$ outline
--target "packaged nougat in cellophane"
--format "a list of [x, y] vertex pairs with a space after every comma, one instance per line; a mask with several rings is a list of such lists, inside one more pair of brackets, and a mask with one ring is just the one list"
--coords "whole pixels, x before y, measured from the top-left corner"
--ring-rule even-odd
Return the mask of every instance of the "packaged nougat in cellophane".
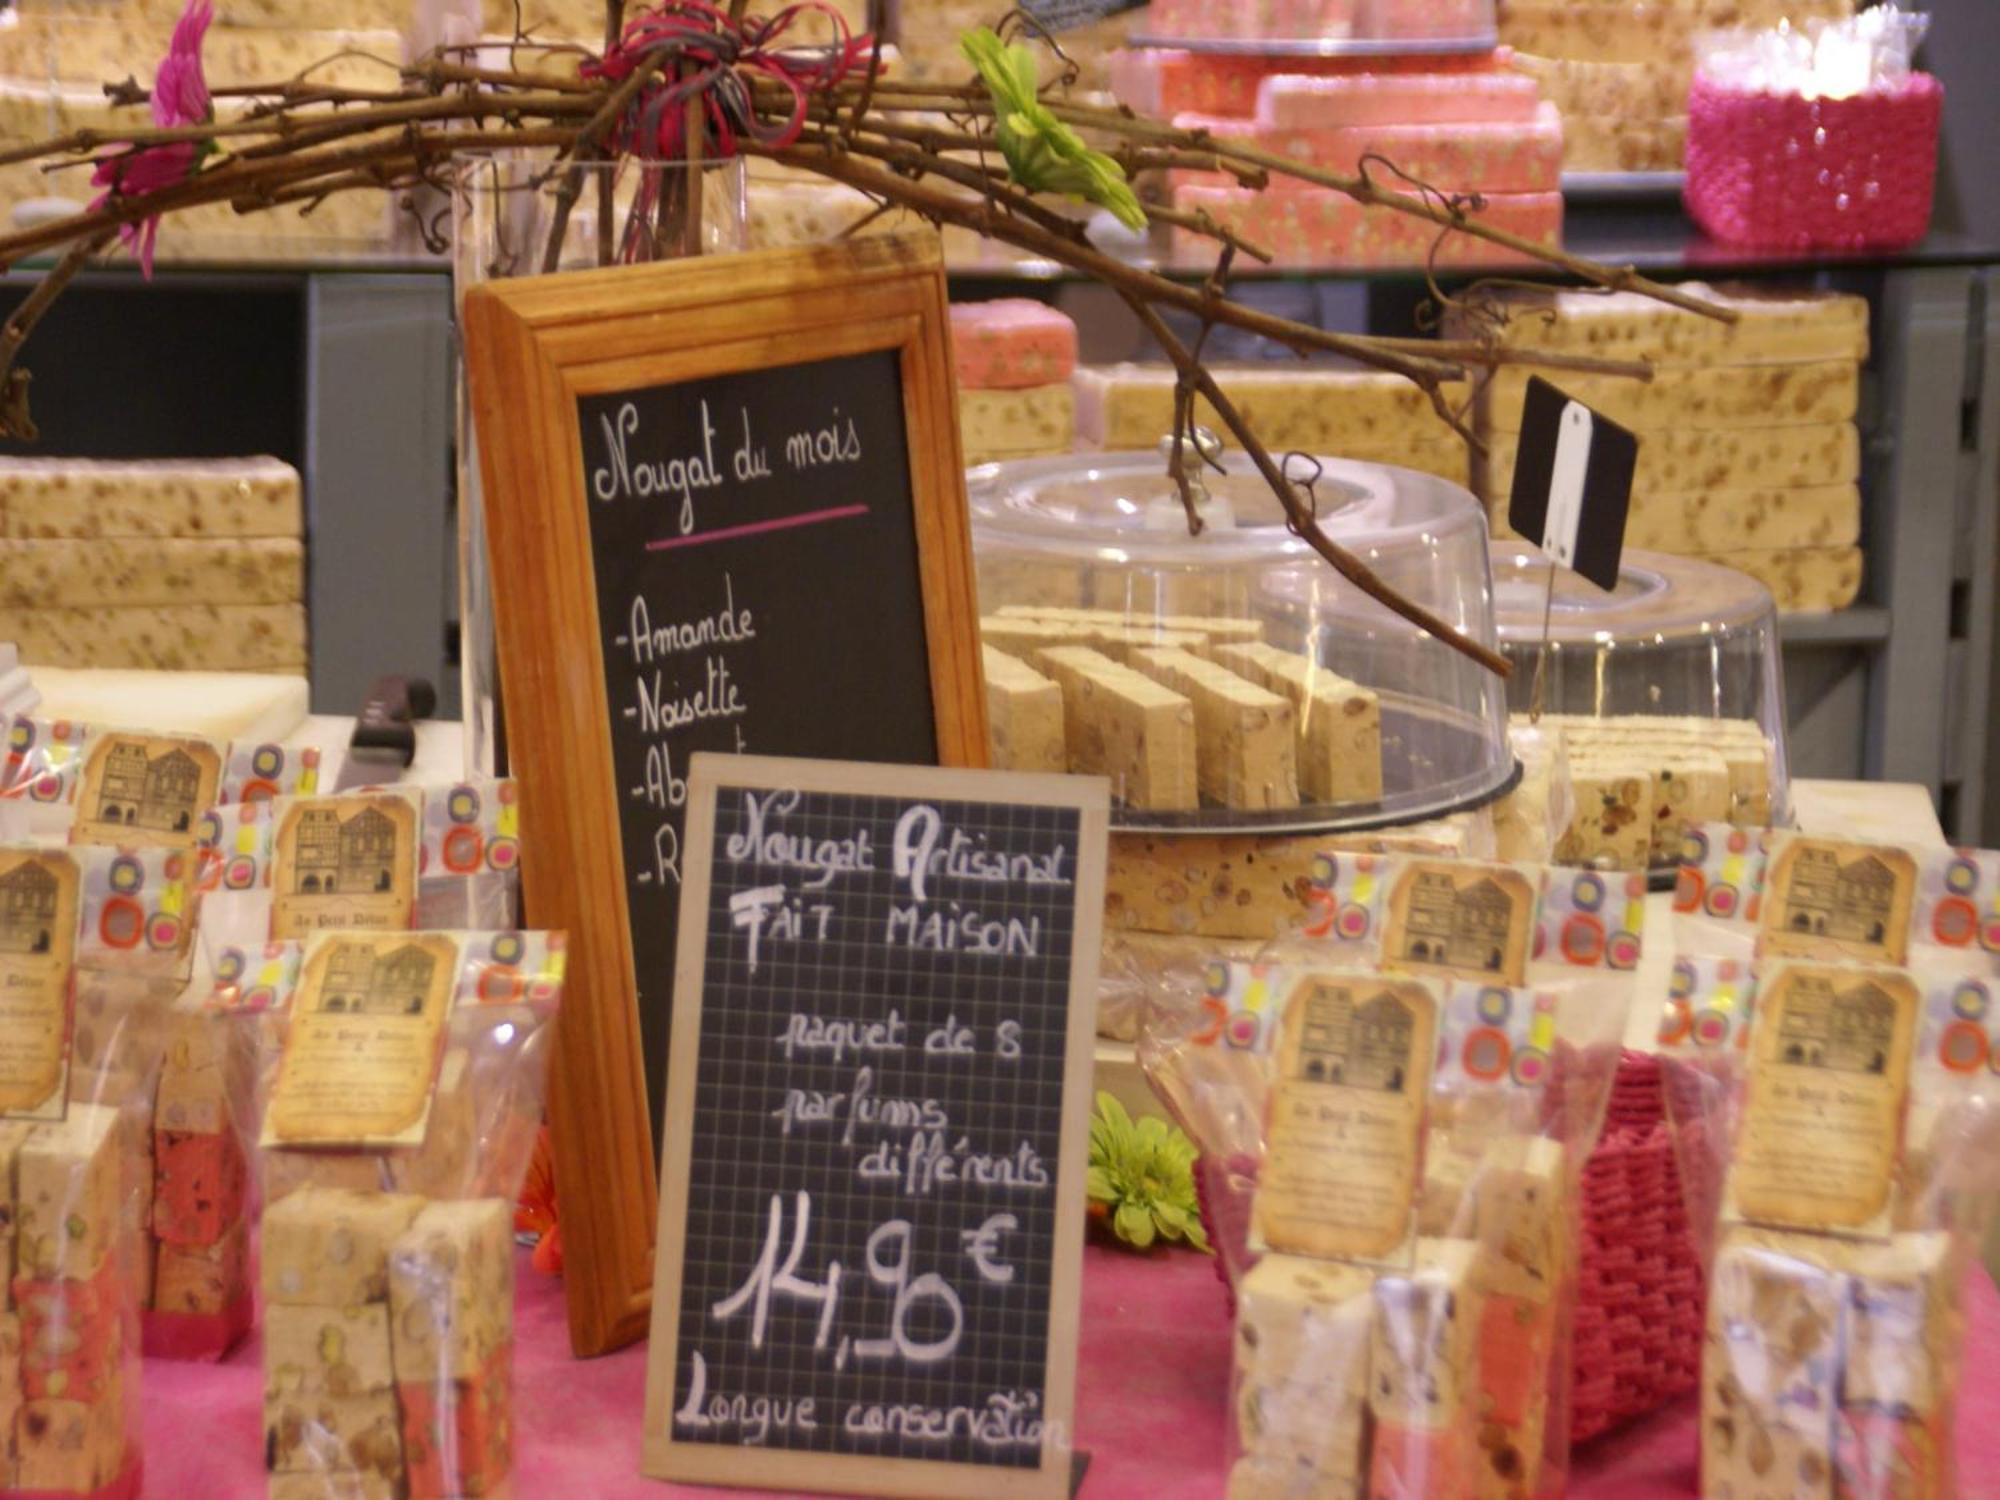
[[542, 1118], [548, 1053], [563, 983], [564, 943], [559, 933], [331, 931], [298, 943], [294, 963], [274, 954], [245, 999], [285, 1006], [289, 1017], [260, 1058], [258, 1152], [264, 1200], [260, 1276], [264, 1345], [264, 1458], [273, 1500], [340, 1500], [357, 1493], [435, 1500], [495, 1494], [507, 1481], [512, 1461], [513, 1210]]
[[302, 939], [316, 932], [349, 929], [499, 930], [514, 925], [518, 914], [519, 814], [516, 783], [502, 779], [431, 785], [395, 785], [328, 796], [279, 798], [215, 807], [201, 821], [196, 834], [202, 854], [203, 924], [209, 950], [254, 949], [268, 941]]
[[2000, 921], [2000, 853], [1704, 828], [1690, 836], [1676, 897], [1676, 976], [1660, 1034], [1684, 1176], [1711, 1270], [1702, 1384], [1702, 1491], [1709, 1497], [1769, 1496], [1773, 1500], [1944, 1500], [1955, 1493], [1953, 1409], [1962, 1361], [1961, 1283], [1984, 1241], [2000, 1179]]
[[187, 978], [189, 889], [182, 850], [0, 847], [0, 1273], [0, 1493], [124, 1498], [137, 1493], [141, 1463], [139, 1312], [150, 1290], [151, 1102], [169, 1006]]
[[209, 807], [311, 793], [317, 786], [321, 755], [315, 747], [289, 747], [270, 742], [233, 744], [198, 735], [121, 728], [15, 715], [6, 725], [7, 739], [0, 765], [0, 818], [0, 828], [28, 839], [143, 847], [186, 847], [195, 841], [197, 822]]
[[1232, 1168], [1203, 1180], [1212, 1229], [1247, 1189], [1246, 1236], [1219, 1247], [1238, 1269], [1231, 1497], [1530, 1497], [1561, 1492], [1567, 1463], [1568, 1355], [1581, 1169], [1595, 1141], [1621, 1041], [1643, 929], [1643, 885], [1638, 878], [1523, 865], [1343, 853], [1319, 862], [1308, 926], [1251, 962], [1213, 962], [1188, 994], [1157, 996], [1140, 1041], [1147, 1074], [1204, 1149]]

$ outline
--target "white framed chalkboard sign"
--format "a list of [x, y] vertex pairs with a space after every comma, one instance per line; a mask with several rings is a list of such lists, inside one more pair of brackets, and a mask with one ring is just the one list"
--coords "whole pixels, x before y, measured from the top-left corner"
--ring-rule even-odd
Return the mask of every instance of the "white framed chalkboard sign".
[[462, 312], [470, 393], [479, 430], [499, 656], [513, 770], [521, 785], [524, 897], [535, 924], [571, 934], [571, 965], [550, 1090], [573, 1348], [595, 1354], [639, 1337], [646, 1328], [655, 1219], [655, 1125], [663, 1104], [689, 756], [703, 750], [966, 766], [985, 764], [985, 715], [942, 262], [935, 234], [868, 237], [818, 247], [485, 283], [468, 293]]
[[1069, 1493], [1095, 1003], [1109, 792], [1103, 779], [700, 755], [691, 772], [643, 1451], [650, 1476], [701, 1483], [946, 1500], [1054, 1500]]

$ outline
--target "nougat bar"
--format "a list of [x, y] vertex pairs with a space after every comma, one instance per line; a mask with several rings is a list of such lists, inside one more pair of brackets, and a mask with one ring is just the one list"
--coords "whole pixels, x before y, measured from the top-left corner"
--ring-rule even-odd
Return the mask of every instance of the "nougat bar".
[[[1345, 455], [1361, 450], [1387, 455], [1403, 444], [1455, 442], [1451, 429], [1439, 418], [1422, 391], [1401, 378], [1375, 372], [1218, 364], [1209, 371], [1225, 394], [1264, 441], [1276, 447]], [[1078, 436], [1104, 449], [1153, 449], [1173, 428], [1176, 376], [1173, 368], [1145, 363], [1080, 367], [1075, 376]], [[1196, 420], [1213, 427], [1219, 420], [1206, 400], [1196, 399]], [[1447, 386], [1448, 400], [1463, 400], [1463, 386]]]
[[1372, 1298], [1373, 1272], [1339, 1262], [1271, 1253], [1259, 1259], [1238, 1288], [1235, 1360], [1239, 1379], [1256, 1387], [1301, 1386], [1365, 1396], [1369, 1390], [1368, 1357], [1376, 1313]]
[[1067, 453], [1075, 441], [1075, 400], [1070, 384], [1066, 381], [1032, 388], [1000, 390], [959, 390], [959, 416], [966, 463], [974, 464], [1009, 458]]
[[[1852, 421], [1859, 398], [1859, 364], [1851, 358], [1775, 364], [1659, 368], [1649, 382], [1583, 373], [1565, 373], [1564, 391], [1611, 420], [1639, 432], [1679, 428], [1730, 429], [1820, 425]], [[1511, 429], [1518, 420], [1527, 387], [1527, 375], [1518, 365], [1497, 371], [1480, 399], [1495, 428]]]
[[394, 1486], [405, 1471], [398, 1402], [393, 1390], [350, 1395], [319, 1394], [304, 1396], [267, 1390], [265, 1398], [265, 1456], [267, 1469], [274, 1473], [335, 1474], [348, 1471], [374, 1475]]
[[233, 1130], [199, 1133], [156, 1131], [153, 1137], [152, 1229], [157, 1238], [168, 1243], [191, 1246], [212, 1245], [245, 1219], [248, 1165], [240, 1140]]
[[335, 1309], [388, 1300], [388, 1251], [424, 1206], [413, 1196], [303, 1186], [271, 1204], [262, 1220], [262, 1284], [269, 1303]]
[[1083, 647], [1053, 647], [1040, 652], [1036, 663], [1063, 688], [1068, 763], [1072, 771], [1109, 776], [1114, 795], [1132, 807], [1153, 810], [1193, 810], [1198, 804], [1194, 711], [1188, 700], [1096, 651]]
[[[1617, 359], [1648, 359], [1664, 365], [1731, 366], [1867, 359], [1870, 347], [1868, 307], [1865, 298], [1850, 294], [1781, 290], [1747, 284], [1677, 283], [1676, 291], [1736, 313], [1735, 321], [1725, 321], [1663, 303], [1639, 293], [1507, 288], [1481, 299], [1505, 317], [1493, 334], [1504, 347], [1529, 347]], [[1453, 319], [1446, 325], [1455, 332], [1468, 331]]]
[[1645, 870], [1649, 861], [1654, 829], [1653, 804], [1655, 786], [1652, 771], [1637, 757], [1615, 761], [1601, 755], [1593, 765], [1570, 764], [1570, 779], [1576, 809], [1569, 827], [1558, 841], [1555, 858], [1559, 864], [1630, 871]]
[[1861, 548], [1836, 546], [1772, 550], [1756, 549], [1731, 549], [1707, 554], [1711, 560], [1747, 573], [1769, 589], [1780, 612], [1821, 612], [1847, 608], [1859, 597], [1864, 571], [1864, 555]]
[[121, 1379], [101, 1399], [90, 1402], [62, 1399], [29, 1400], [23, 1405], [15, 1424], [16, 1482], [20, 1490], [90, 1494], [117, 1480], [127, 1464], [127, 1416]]
[[1515, 1137], [1499, 1140], [1485, 1152], [1474, 1186], [1474, 1234], [1481, 1252], [1473, 1270], [1483, 1292], [1540, 1302], [1552, 1299], [1562, 1280], [1570, 1253], [1570, 1225], [1564, 1210], [1566, 1157], [1561, 1143], [1546, 1137]]
[[512, 1465], [513, 1439], [511, 1345], [498, 1348], [482, 1370], [470, 1377], [431, 1378], [402, 1382], [398, 1388], [410, 1500], [454, 1500], [458, 1497], [491, 1497], [504, 1483]]
[[1218, 663], [1292, 700], [1299, 726], [1299, 785], [1306, 800], [1325, 803], [1378, 800], [1382, 794], [1381, 712], [1378, 695], [1296, 654], [1258, 642], [1214, 647], [1211, 654]]
[[1010, 298], [951, 305], [951, 335], [958, 380], [962, 390], [999, 390], [1044, 387], [1067, 382], [1077, 365], [1077, 329], [1072, 319], [1049, 305], [1026, 298]]
[[248, 1099], [254, 1066], [251, 1030], [210, 1014], [175, 1011], [168, 1017], [169, 1037], [162, 1062], [153, 1123], [158, 1131], [216, 1134], [232, 1127], [231, 1100]]
[[1061, 687], [1018, 659], [987, 645], [982, 654], [987, 697], [990, 747], [995, 768], [1020, 771], [1059, 772], [1067, 769]]
[[127, 539], [0, 541], [0, 606], [17, 608], [48, 605], [72, 608], [94, 605], [165, 606], [189, 603], [268, 605], [293, 603], [305, 597], [303, 544], [296, 538], [240, 538], [223, 540], [148, 538]]
[[1370, 1405], [1377, 1422], [1406, 1430], [1443, 1431], [1463, 1430], [1468, 1440], [1478, 1375], [1477, 1355], [1483, 1308], [1476, 1269], [1481, 1246], [1464, 1240], [1421, 1241], [1416, 1268], [1408, 1274], [1385, 1275], [1375, 1282], [1370, 1365]]
[[286, 1304], [270, 1304], [264, 1311], [264, 1357], [267, 1399], [290, 1398], [350, 1397], [391, 1392], [394, 1384], [390, 1307], [384, 1302], [327, 1307]]
[[[1685, 495], [1854, 485], [1860, 468], [1859, 431], [1851, 421], [1830, 424], [1730, 429], [1692, 428], [1649, 432], [1640, 446], [1634, 480], [1635, 492]], [[1503, 499], [1510, 494], [1519, 436], [1511, 431], [1494, 430], [1486, 434], [1489, 452], [1481, 487], [1486, 496]]]
[[1193, 707], [1197, 734], [1197, 782], [1203, 795], [1214, 802], [1232, 809], [1265, 809], [1297, 806], [1299, 799], [1294, 708], [1289, 700], [1185, 650], [1152, 648], [1135, 650], [1128, 659], [1135, 669], [1189, 700]]
[[119, 1145], [126, 1139], [117, 1109], [73, 1101], [63, 1122], [37, 1126], [20, 1147], [16, 1159], [17, 1223], [16, 1278], [89, 1280], [114, 1255], [121, 1227], [125, 1174]]
[[301, 605], [189, 604], [163, 606], [0, 608], [0, 637], [17, 643], [24, 661], [34, 666], [182, 671], [304, 672], [308, 662], [306, 613]]
[[403, 1382], [478, 1378], [511, 1343], [513, 1312], [513, 1217], [511, 1205], [499, 1197], [428, 1204], [392, 1246], [389, 1265], [396, 1377]]
[[220, 1316], [246, 1302], [250, 1295], [247, 1224], [239, 1222], [211, 1244], [183, 1245], [164, 1241], [158, 1244], [152, 1306], [160, 1312], [191, 1315]]
[[13, 1290], [19, 1320], [23, 1388], [28, 1400], [57, 1399], [84, 1402], [98, 1402], [114, 1394], [127, 1351], [125, 1337], [127, 1285], [114, 1255], [89, 1279], [18, 1277]]

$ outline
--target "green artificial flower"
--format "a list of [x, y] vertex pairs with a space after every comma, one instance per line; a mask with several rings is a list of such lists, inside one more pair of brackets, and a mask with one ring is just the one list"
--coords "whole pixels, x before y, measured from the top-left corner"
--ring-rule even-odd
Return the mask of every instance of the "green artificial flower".
[[1109, 157], [1088, 147], [1076, 132], [1056, 118], [1038, 97], [1035, 55], [1026, 44], [1005, 44], [993, 30], [983, 27], [963, 34], [960, 47], [987, 87], [995, 109], [995, 136], [1014, 180], [1029, 191], [1059, 193], [1106, 208], [1129, 229], [1144, 230], [1147, 218], [1121, 167]]
[[1195, 1147], [1183, 1131], [1152, 1115], [1135, 1122], [1111, 1094], [1099, 1091], [1091, 1124], [1087, 1194], [1093, 1213], [1106, 1219], [1118, 1239], [1139, 1249], [1149, 1248], [1157, 1239], [1182, 1240], [1206, 1254], [1210, 1248], [1202, 1226], [1192, 1176]]

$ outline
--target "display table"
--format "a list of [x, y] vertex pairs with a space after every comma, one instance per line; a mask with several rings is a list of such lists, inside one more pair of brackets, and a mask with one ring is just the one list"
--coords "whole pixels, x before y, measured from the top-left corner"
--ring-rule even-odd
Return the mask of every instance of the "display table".
[[[1093, 1500], [1218, 1500], [1224, 1489], [1230, 1329], [1225, 1300], [1211, 1261], [1187, 1251], [1140, 1257], [1092, 1245], [1086, 1253], [1078, 1387], [1079, 1444], [1092, 1458], [1081, 1495]], [[651, 1484], [638, 1476], [645, 1360], [643, 1345], [591, 1362], [570, 1359], [560, 1283], [529, 1270], [523, 1257], [518, 1295], [516, 1500], [648, 1500], [667, 1495], [717, 1492]], [[259, 1350], [253, 1342], [220, 1367], [146, 1362], [147, 1494], [208, 1500], [253, 1500], [262, 1494]], [[1578, 1500], [1655, 1500], [1695, 1496], [1696, 1431], [1691, 1397], [1583, 1449], [1570, 1495]], [[2000, 1500], [2000, 1295], [1984, 1272], [1975, 1272], [1966, 1290], [1968, 1372], [1959, 1412], [1960, 1500]]]

